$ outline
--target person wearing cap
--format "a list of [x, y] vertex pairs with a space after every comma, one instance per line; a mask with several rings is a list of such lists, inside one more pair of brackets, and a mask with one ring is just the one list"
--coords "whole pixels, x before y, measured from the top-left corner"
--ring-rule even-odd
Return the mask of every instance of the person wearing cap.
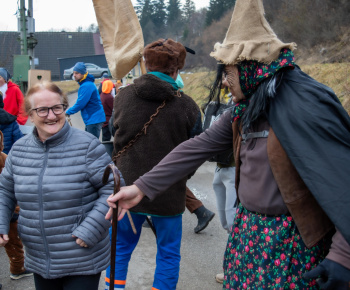
[[[175, 81], [180, 70], [185, 66], [186, 50], [182, 44], [171, 39], [160, 39], [147, 45], [144, 50], [145, 63], [148, 73], [134, 80], [133, 84], [125, 87], [119, 92], [114, 102], [114, 118], [113, 125], [116, 130], [114, 138], [114, 155], [113, 160], [122, 173], [127, 185], [131, 185], [137, 178], [147, 172], [174, 148], [182, 142], [197, 134], [196, 129], [201, 128], [199, 108], [193, 100], [181, 91]], [[187, 176], [177, 181], [173, 186], [163, 192], [160, 197], [151, 201], [145, 197], [140, 204], [130, 210], [137, 232], [136, 236], [132, 231], [127, 217], [118, 222], [115, 281], [110, 281], [110, 267], [106, 273], [106, 284], [113, 283], [117, 289], [125, 289], [128, 266], [131, 255], [139, 240], [143, 224], [147, 215], [151, 217], [156, 233], [157, 250], [155, 274], [152, 289], [175, 289], [178, 281], [180, 265], [180, 251], [182, 231], [182, 215], [185, 210], [185, 201]], [[140, 137], [134, 138], [140, 133]]]
[[[102, 78], [102, 80], [100, 84], [99, 83], [98, 91], [101, 96], [102, 90], [102, 86], [104, 82], [104, 81], [109, 80], [109, 77], [107, 73], [103, 73]], [[111, 93], [114, 97], [115, 93], [115, 91], [114, 93], [115, 89], [114, 91], [113, 89]], [[113, 88], [114, 89], [114, 88], [115, 87], [113, 83]]]
[[102, 129], [102, 141], [110, 141], [111, 139], [111, 133], [108, 126], [110, 118], [111, 118], [113, 107], [113, 103], [114, 99], [111, 93], [113, 89], [113, 82], [109, 80], [107, 80], [103, 82], [101, 95], [100, 96], [101, 100], [104, 110], [106, 116], [106, 120], [103, 124]]
[[17, 122], [19, 125], [23, 125], [27, 122], [28, 116], [25, 114], [23, 106], [24, 102], [24, 97], [18, 85], [10, 81], [11, 76], [7, 69], [0, 67], [0, 91], [2, 92], [5, 111], [17, 117]]
[[90, 74], [88, 72], [84, 63], [82, 62], [77, 62], [73, 69], [73, 76], [80, 86], [78, 92], [78, 97], [76, 103], [66, 111], [66, 115], [71, 115], [81, 111], [81, 115], [85, 124], [85, 131], [89, 132], [97, 138], [99, 138], [103, 123], [107, 120], [106, 119], [105, 115], [98, 91], [94, 83], [95, 78]]
[[117, 80], [115, 84], [115, 95], [117, 95], [121, 89], [121, 88], [123, 85], [123, 80], [121, 79], [119, 80]]
[[[115, 207], [115, 202], [119, 200], [119, 218], [123, 218], [126, 209], [134, 206], [146, 197], [151, 200], [161, 197], [161, 193], [174, 183], [215, 154], [229, 148], [233, 148], [236, 164], [236, 187], [239, 204], [224, 256], [224, 289], [348, 289], [350, 278], [350, 228], [348, 223], [350, 219], [350, 182], [348, 177], [350, 160], [350, 118], [333, 91], [304, 73], [295, 63], [293, 53], [295, 43], [284, 43], [279, 40], [266, 20], [261, 0], [237, 0], [230, 25], [223, 43], [217, 43], [211, 55], [219, 62], [217, 76], [210, 95], [210, 99], [217, 95], [221, 83], [228, 87], [236, 104], [232, 111], [226, 113], [204, 133], [179, 145], [149, 172], [135, 181], [134, 185], [122, 188], [120, 192], [107, 200], [111, 208]], [[105, 216], [110, 217], [112, 210]]]

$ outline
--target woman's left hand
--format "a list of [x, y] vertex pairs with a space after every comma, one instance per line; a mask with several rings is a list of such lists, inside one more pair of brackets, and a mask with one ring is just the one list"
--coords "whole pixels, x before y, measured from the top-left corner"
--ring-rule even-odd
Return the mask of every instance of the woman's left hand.
[[88, 247], [86, 243], [81, 239], [73, 235], [71, 236], [75, 238], [76, 238], [76, 243], [82, 247]]

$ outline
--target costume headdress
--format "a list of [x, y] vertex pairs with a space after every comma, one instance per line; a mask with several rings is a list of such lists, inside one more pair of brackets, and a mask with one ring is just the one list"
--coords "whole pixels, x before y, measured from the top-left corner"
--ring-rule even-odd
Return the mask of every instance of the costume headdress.
[[226, 65], [237, 65], [239, 74], [240, 88], [247, 99], [236, 104], [233, 113], [233, 120], [240, 118], [249, 104], [249, 99], [262, 81], [270, 77], [283, 67], [294, 67], [294, 56], [292, 51], [296, 48], [295, 42], [289, 43], [283, 43], [275, 34], [265, 18], [262, 0], [237, 0], [235, 6], [230, 24], [224, 40], [222, 44], [216, 43], [213, 51], [210, 55], [220, 62]]
[[214, 50], [210, 55], [224, 64], [229, 64], [234, 65], [245, 60], [254, 60], [265, 64], [269, 64], [278, 58], [282, 48], [288, 48], [292, 50], [296, 49], [296, 44], [294, 42], [290, 43], [284, 43], [280, 40], [279, 40], [266, 20], [264, 16], [264, 10], [262, 0], [237, 0], [234, 9], [230, 25], [223, 43], [215, 43]]

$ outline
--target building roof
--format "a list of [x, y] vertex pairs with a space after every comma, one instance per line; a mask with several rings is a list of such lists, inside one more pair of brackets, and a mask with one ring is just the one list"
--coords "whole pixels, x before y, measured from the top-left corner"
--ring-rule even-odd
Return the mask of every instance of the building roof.
[[[35, 32], [34, 37], [38, 42], [34, 50], [35, 58], [38, 58], [39, 64], [34, 68], [45, 70], [50, 70], [51, 72], [52, 79], [56, 79], [60, 78], [60, 71], [58, 58], [66, 58], [88, 56], [99, 54], [104, 54], [102, 43], [99, 41], [100, 39], [99, 33], [85, 32]], [[6, 67], [13, 74], [13, 55], [20, 54], [20, 49], [19, 32], [0, 32], [0, 66]]]

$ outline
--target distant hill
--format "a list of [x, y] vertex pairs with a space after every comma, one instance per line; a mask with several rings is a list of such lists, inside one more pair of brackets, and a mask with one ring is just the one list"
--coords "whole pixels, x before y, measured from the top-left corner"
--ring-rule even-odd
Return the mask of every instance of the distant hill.
[[[331, 63], [321, 64], [301, 65], [301, 69], [315, 79], [320, 82], [332, 88], [350, 116], [350, 62], [346, 62], [344, 63]], [[206, 104], [209, 93], [209, 88], [215, 77], [215, 71], [198, 71], [196, 72], [183, 74], [181, 75], [184, 81], [185, 86], [184, 88], [184, 92], [193, 98], [200, 107], [204, 104]]]

